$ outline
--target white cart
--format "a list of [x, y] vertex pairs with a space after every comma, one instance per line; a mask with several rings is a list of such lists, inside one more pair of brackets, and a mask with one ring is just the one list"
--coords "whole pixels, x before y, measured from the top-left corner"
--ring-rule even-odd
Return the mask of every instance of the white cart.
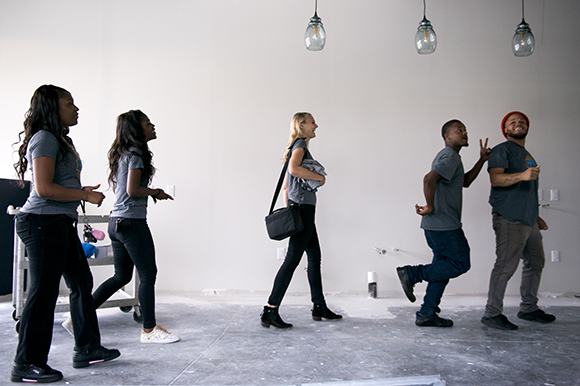
[[[27, 258], [24, 244], [17, 235], [16, 230], [16, 217], [15, 219], [14, 242], [13, 269], [13, 292], [12, 290], [13, 311], [12, 316], [15, 322], [15, 331], [19, 332], [19, 321], [22, 315], [22, 311], [28, 294], [27, 290], [29, 277], [28, 272], [29, 263]], [[141, 309], [137, 298], [139, 283], [139, 276], [135, 270], [133, 277], [132, 295], [125, 291], [125, 287], [121, 289], [102, 305], [99, 308], [119, 307], [121, 311], [128, 313], [133, 309], [133, 319], [140, 324], [143, 320]], [[113, 265], [112, 249], [110, 245], [106, 248], [106, 257], [88, 258], [89, 266], [98, 266]], [[68, 293], [67, 296], [59, 296], [54, 312], [69, 312]], [[104, 223], [108, 223], [109, 215], [85, 215], [90, 224]], [[18, 213], [19, 208], [15, 209], [8, 207], [7, 213], [14, 215]]]

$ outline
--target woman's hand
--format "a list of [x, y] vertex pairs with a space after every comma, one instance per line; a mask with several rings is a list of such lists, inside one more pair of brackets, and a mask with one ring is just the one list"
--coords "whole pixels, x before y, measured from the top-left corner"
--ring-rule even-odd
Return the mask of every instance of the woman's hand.
[[101, 184], [99, 184], [95, 186], [86, 186], [81, 189], [86, 192], [87, 192], [87, 195], [85, 201], [87, 201], [100, 207], [100, 206], [105, 198], [105, 195], [101, 192], [96, 192], [95, 190], [99, 188]]
[[163, 189], [159, 188], [157, 188], [158, 193], [151, 195], [155, 204], [157, 201], [158, 200], [168, 200], [166, 199], [174, 200], [174, 198], [170, 195], [165, 192], [164, 191]]
[[320, 180], [319, 179], [320, 185], [321, 188], [325, 183], [326, 181], [326, 177], [323, 175], [319, 175], [323, 178]]

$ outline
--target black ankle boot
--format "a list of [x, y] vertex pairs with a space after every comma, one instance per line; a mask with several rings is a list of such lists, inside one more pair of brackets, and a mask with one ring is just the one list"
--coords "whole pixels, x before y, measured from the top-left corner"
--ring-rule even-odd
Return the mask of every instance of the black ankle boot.
[[264, 306], [264, 310], [261, 314], [261, 325], [266, 328], [272, 326], [279, 329], [288, 329], [293, 327], [293, 324], [285, 323], [281, 318], [278, 311], [279, 307], [272, 307]]
[[312, 317], [314, 321], [321, 321], [323, 317], [328, 320], [338, 320], [342, 319], [342, 315], [336, 314], [329, 309], [324, 301], [319, 304], [314, 304], [312, 311]]

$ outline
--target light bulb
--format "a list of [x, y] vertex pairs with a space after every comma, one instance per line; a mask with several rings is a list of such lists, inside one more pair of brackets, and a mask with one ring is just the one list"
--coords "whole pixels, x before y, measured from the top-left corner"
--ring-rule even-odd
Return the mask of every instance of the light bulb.
[[313, 51], [319, 51], [323, 49], [325, 44], [326, 36], [324, 28], [321, 20], [316, 14], [311, 18], [307, 28], [305, 32], [305, 44], [307, 49]]
[[522, 22], [518, 25], [512, 40], [512, 49], [515, 56], [522, 57], [528, 56], [532, 54], [534, 50], [535, 46], [535, 39], [530, 28], [528, 22], [527, 24], [523, 18]]
[[418, 54], [429, 54], [433, 53], [436, 49], [437, 43], [437, 37], [433, 28], [430, 21], [424, 18], [420, 23], [415, 36], [415, 44]]

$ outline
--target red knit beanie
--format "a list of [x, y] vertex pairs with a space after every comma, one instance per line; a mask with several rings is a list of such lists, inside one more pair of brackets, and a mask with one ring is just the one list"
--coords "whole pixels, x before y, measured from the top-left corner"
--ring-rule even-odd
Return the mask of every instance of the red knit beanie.
[[505, 131], [505, 123], [510, 116], [514, 114], [518, 114], [522, 116], [526, 122], [529, 129], [529, 120], [527, 116], [523, 113], [518, 111], [513, 111], [509, 113], [502, 119], [501, 126], [502, 133], [507, 140], [507, 135]]

